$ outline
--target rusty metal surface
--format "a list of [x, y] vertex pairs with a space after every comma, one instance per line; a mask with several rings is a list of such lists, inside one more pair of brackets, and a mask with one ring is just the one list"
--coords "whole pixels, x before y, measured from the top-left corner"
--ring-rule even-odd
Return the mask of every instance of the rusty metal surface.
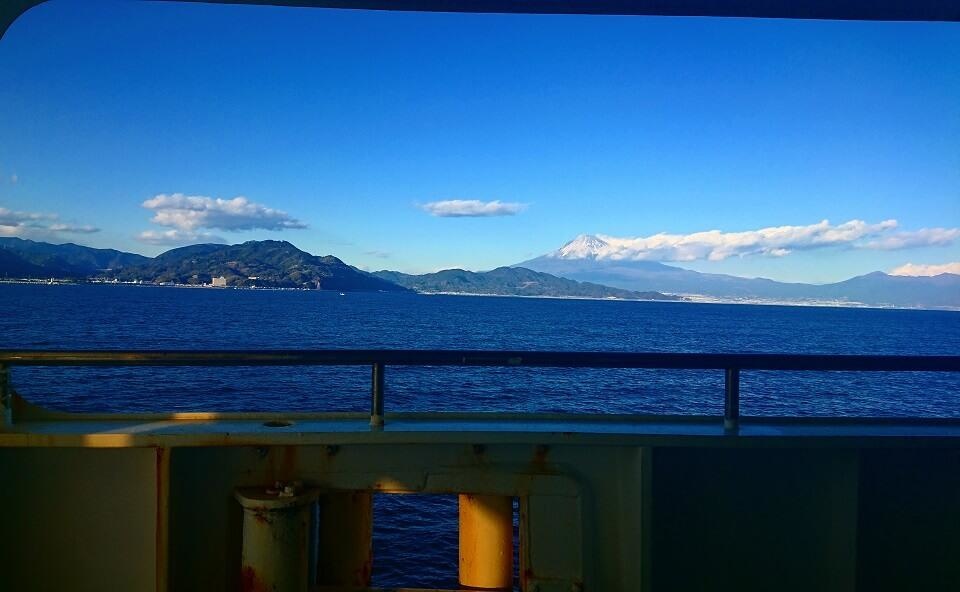
[[309, 566], [310, 532], [314, 527], [312, 506], [316, 500], [319, 492], [315, 489], [305, 489], [299, 484], [278, 483], [272, 488], [240, 488], [235, 493], [235, 498], [243, 508], [243, 537], [240, 582], [241, 592], [307, 592], [312, 582]]
[[317, 560], [317, 584], [329, 586], [341, 586], [353, 589], [370, 586], [373, 563], [372, 539], [373, 525], [373, 500], [371, 491], [325, 492], [319, 499], [319, 554]]

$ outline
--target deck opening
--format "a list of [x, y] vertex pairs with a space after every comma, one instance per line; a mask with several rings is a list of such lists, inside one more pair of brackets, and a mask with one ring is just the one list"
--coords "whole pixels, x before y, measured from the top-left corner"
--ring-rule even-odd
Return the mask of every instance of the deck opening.
[[[374, 513], [373, 538], [373, 564], [372, 583], [373, 587], [394, 588], [459, 589], [459, 506], [457, 494], [375, 494], [373, 503]], [[519, 539], [518, 534], [519, 514], [517, 498], [511, 500], [511, 515], [513, 550], [511, 588], [519, 591], [518, 567], [519, 563]]]

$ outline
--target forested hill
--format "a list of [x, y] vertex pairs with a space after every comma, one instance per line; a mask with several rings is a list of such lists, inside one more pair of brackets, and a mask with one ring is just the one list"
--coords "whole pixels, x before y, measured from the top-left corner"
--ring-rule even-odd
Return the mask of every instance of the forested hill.
[[402, 292], [406, 289], [350, 266], [334, 256], [316, 256], [301, 250], [287, 241], [250, 241], [235, 245], [199, 244], [170, 250], [141, 264], [125, 267], [112, 275], [121, 281], [141, 281], [158, 283], [209, 284], [213, 278], [224, 277], [228, 286], [304, 288], [345, 291], [377, 291]]
[[0, 278], [85, 278], [102, 274], [129, 266], [149, 261], [148, 257], [137, 254], [124, 252], [112, 249], [98, 249], [69, 243], [63, 244], [55, 244], [11, 237], [1, 237], [0, 242]]
[[657, 292], [620, 289], [587, 282], [580, 282], [522, 268], [502, 267], [486, 272], [472, 272], [460, 269], [453, 269], [420, 275], [406, 274], [394, 271], [377, 271], [373, 275], [421, 293], [452, 293], [521, 296], [600, 298], [612, 298], [642, 300], [676, 300], [680, 299]]

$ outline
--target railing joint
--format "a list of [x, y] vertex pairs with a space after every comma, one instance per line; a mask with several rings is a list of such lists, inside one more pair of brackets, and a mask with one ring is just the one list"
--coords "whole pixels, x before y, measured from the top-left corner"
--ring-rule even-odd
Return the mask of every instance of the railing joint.
[[372, 363], [371, 398], [370, 425], [372, 429], [382, 429], [384, 422], [384, 373], [385, 365], [381, 362]]
[[737, 432], [739, 428], [740, 410], [740, 369], [736, 367], [729, 367], [725, 369], [725, 398], [723, 422], [725, 431], [730, 432]]

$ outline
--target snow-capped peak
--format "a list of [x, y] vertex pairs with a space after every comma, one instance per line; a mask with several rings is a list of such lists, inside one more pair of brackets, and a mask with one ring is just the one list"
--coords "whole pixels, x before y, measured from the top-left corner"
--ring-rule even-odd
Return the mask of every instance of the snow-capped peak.
[[563, 246], [553, 254], [557, 258], [574, 259], [595, 258], [600, 252], [609, 247], [609, 244], [604, 240], [594, 235], [586, 234], [581, 234]]

